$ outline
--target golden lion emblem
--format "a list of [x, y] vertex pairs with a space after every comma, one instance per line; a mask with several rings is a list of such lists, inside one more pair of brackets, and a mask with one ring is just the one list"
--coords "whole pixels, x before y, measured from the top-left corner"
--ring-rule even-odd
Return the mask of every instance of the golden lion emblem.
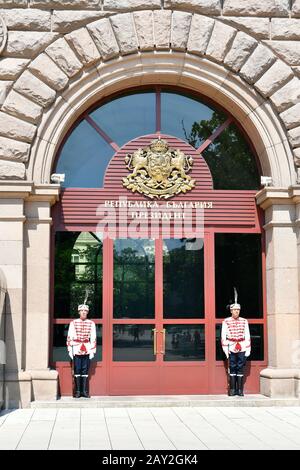
[[192, 168], [193, 160], [191, 156], [187, 156], [179, 150], [170, 149], [166, 140], [159, 138], [152, 141], [149, 146], [142, 149], [139, 149], [132, 154], [126, 154], [125, 161], [126, 166], [132, 173], [123, 179], [123, 186], [132, 191], [141, 193], [150, 198], [169, 198], [180, 193], [185, 193], [195, 187], [195, 180], [185, 173]]

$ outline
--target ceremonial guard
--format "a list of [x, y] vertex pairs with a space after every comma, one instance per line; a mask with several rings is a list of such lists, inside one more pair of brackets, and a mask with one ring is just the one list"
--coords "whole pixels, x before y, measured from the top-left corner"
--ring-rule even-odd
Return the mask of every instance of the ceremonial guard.
[[89, 398], [88, 387], [88, 376], [90, 361], [94, 356], [96, 352], [96, 330], [95, 323], [87, 318], [89, 307], [86, 303], [86, 298], [84, 303], [78, 306], [78, 312], [80, 316], [79, 318], [72, 321], [69, 326], [67, 341], [67, 346], [69, 355], [73, 361], [74, 366], [75, 392], [75, 398], [83, 397], [85, 398]]
[[241, 305], [237, 303], [237, 292], [234, 287], [235, 302], [229, 305], [231, 317], [225, 318], [222, 324], [221, 339], [222, 348], [229, 362], [229, 396], [237, 395], [244, 396], [243, 389], [244, 368], [246, 361], [246, 357], [250, 356], [251, 348], [251, 341], [248, 321], [240, 316]]

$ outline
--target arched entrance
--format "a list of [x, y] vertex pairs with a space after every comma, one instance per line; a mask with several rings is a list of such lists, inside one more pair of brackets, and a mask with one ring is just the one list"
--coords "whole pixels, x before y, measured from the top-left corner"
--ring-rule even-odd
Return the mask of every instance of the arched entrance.
[[[59, 372], [61, 394], [71, 395], [72, 377], [65, 346], [67, 328], [87, 287], [91, 294], [91, 316], [97, 324], [98, 338], [98, 354], [92, 368], [91, 391], [92, 395], [179, 394], [224, 393], [226, 386], [226, 367], [219, 342], [221, 319], [228, 315], [225, 308], [232, 294], [233, 284], [239, 288], [244, 314], [249, 320], [253, 343], [253, 353], [247, 367], [246, 392], [259, 392], [259, 373], [266, 365], [264, 349], [266, 335], [264, 299], [264, 242], [261, 235], [262, 215], [254, 203], [259, 173], [256, 168], [254, 154], [232, 117], [212, 103], [177, 89], [156, 89], [133, 90], [130, 94], [115, 97], [86, 113], [63, 144], [57, 163], [56, 172], [66, 173], [66, 187], [54, 212], [53, 256], [52, 364]], [[146, 197], [139, 189], [132, 192], [122, 183], [129, 175], [124, 159], [138, 150], [148, 148], [156, 139], [161, 139], [174, 149], [193, 159], [189, 173], [195, 187], [166, 199]], [[98, 223], [104, 216], [112, 231], [106, 236], [107, 226]], [[102, 151], [92, 153], [93, 145]]]

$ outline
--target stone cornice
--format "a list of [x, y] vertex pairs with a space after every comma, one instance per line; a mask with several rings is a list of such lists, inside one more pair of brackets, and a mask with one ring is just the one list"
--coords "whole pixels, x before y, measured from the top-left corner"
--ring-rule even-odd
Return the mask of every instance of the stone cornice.
[[22, 181], [0, 181], [0, 199], [23, 199], [27, 202], [42, 201], [48, 202], [52, 205], [59, 200], [60, 189], [60, 185], [56, 184], [37, 184], [37, 185], [32, 182]]
[[295, 186], [291, 186], [287, 188], [266, 187], [260, 190], [256, 195], [256, 200], [257, 204], [264, 210], [268, 208], [273, 205], [281, 205], [296, 204], [300, 202], [300, 185]]

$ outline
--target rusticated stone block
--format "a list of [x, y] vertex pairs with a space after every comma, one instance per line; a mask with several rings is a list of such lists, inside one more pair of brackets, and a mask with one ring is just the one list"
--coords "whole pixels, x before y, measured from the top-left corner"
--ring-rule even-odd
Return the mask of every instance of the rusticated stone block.
[[95, 43], [100, 53], [102, 58], [105, 60], [111, 59], [119, 54], [119, 47], [112, 29], [111, 22], [105, 18], [87, 25], [88, 32], [89, 30]]
[[182, 12], [178, 11], [174, 11], [172, 15], [171, 39], [171, 47], [178, 50], [186, 50], [189, 34], [191, 21], [192, 17], [191, 13]]
[[96, 10], [86, 10], [82, 11], [70, 10], [54, 10], [52, 17], [52, 25], [53, 31], [63, 33], [67, 33], [77, 29], [91, 22], [104, 17], [110, 13]]
[[245, 79], [248, 83], [252, 84], [259, 79], [274, 62], [275, 62], [276, 58], [272, 52], [266, 47], [260, 44], [254, 51], [241, 69], [240, 72], [241, 77]]
[[300, 39], [300, 19], [293, 19], [273, 18], [271, 21], [271, 36], [272, 40], [277, 39], [292, 40], [296, 40]]
[[221, 0], [165, 0], [164, 5], [165, 8], [180, 9], [188, 10], [193, 11], [207, 15], [217, 15], [221, 14]]
[[133, 14], [135, 25], [136, 30], [138, 38], [139, 46], [141, 50], [149, 50], [153, 49], [154, 45], [154, 39], [153, 12], [148, 10], [135, 12]]
[[121, 11], [126, 11], [130, 10], [131, 11], [147, 9], [161, 8], [161, 0], [104, 0], [104, 10]]
[[13, 90], [11, 90], [2, 108], [3, 111], [16, 117], [26, 120], [35, 124], [39, 122], [43, 111], [42, 107], [23, 96]]
[[229, 0], [225, 0], [223, 8], [223, 15], [250, 16], [288, 16], [289, 12], [289, 0]]
[[118, 42], [121, 54], [124, 55], [131, 53], [137, 52], [138, 48], [138, 44], [137, 39], [135, 32], [132, 14], [130, 13], [125, 13], [110, 17], [110, 20]]
[[284, 123], [287, 129], [290, 129], [296, 127], [300, 124], [300, 102], [290, 108], [280, 114], [280, 116]]
[[51, 15], [50, 11], [44, 11], [37, 9], [28, 8], [26, 9], [4, 9], [0, 10], [0, 14], [4, 19], [6, 26], [11, 30], [44, 31], [51, 31]]
[[49, 46], [47, 47], [45, 51], [52, 59], [63, 71], [70, 79], [72, 77], [82, 70], [83, 64], [79, 60], [64, 38], [60, 38]]
[[282, 87], [274, 94], [270, 98], [270, 99], [280, 113], [300, 101], [300, 82], [299, 78], [294, 77], [291, 81], [289, 81], [286, 85]]
[[27, 58], [31, 59], [33, 58], [59, 36], [57, 33], [45, 32], [9, 31], [7, 43], [2, 55], [8, 57]]
[[236, 30], [230, 26], [224, 24], [218, 21], [216, 21], [214, 25], [213, 31], [206, 51], [206, 55], [219, 62], [222, 62], [225, 57], [230, 49], [232, 43], [235, 35], [236, 34]]
[[13, 139], [19, 140], [30, 143], [33, 139], [35, 135], [36, 129], [34, 125], [12, 116], [2, 112], [0, 112], [0, 135]]
[[60, 91], [64, 89], [68, 84], [69, 80], [67, 76], [53, 61], [47, 54], [43, 53], [30, 63], [29, 70], [33, 71], [35, 75], [48, 84], [50, 88]]
[[300, 17], [300, 0], [294, 0], [292, 8], [292, 16], [299, 17]]
[[27, 162], [29, 157], [30, 149], [30, 145], [26, 143], [14, 140], [4, 137], [0, 137], [0, 159], [4, 159], [13, 160], [21, 162]]
[[1, 1], [0, 2], [0, 7], [3, 8], [14, 8], [12, 7], [21, 8], [27, 8], [27, 0], [3, 0]]
[[56, 92], [36, 77], [33, 74], [26, 70], [16, 82], [14, 86], [14, 89], [27, 97], [43, 107], [47, 107], [54, 101], [56, 96]]
[[211, 18], [205, 16], [194, 14], [192, 19], [187, 47], [189, 52], [201, 55], [204, 55], [214, 26], [215, 21]]
[[3, 80], [14, 80], [19, 76], [29, 63], [29, 59], [6, 58], [5, 58], [0, 59], [0, 79]]
[[231, 68], [234, 72], [238, 72], [243, 65], [246, 61], [256, 46], [258, 42], [253, 38], [247, 34], [243, 32], [238, 32], [234, 40], [231, 48], [224, 60], [224, 64]]
[[287, 63], [292, 66], [296, 66], [300, 65], [300, 41], [277, 41], [264, 41], [269, 47], [275, 51], [277, 55], [281, 58]]
[[289, 141], [293, 147], [297, 147], [300, 146], [300, 126], [297, 127], [289, 131], [288, 132]]
[[7, 81], [1, 80], [0, 83], [0, 106], [2, 106], [7, 97], [7, 96], [11, 89], [13, 85], [13, 81]]
[[257, 39], [269, 39], [270, 31], [269, 32], [270, 26], [269, 18], [247, 17], [230, 17], [224, 16], [226, 17], [222, 17], [222, 21], [223, 21], [227, 24], [247, 33], [249, 33]]
[[166, 10], [158, 11], [155, 10], [153, 13], [154, 23], [154, 34], [155, 44], [157, 49], [165, 49], [170, 47], [171, 35], [171, 11], [164, 11]]
[[101, 0], [30, 0], [32, 7], [40, 8], [53, 9], [68, 9], [66, 8], [75, 9], [101, 9]]
[[76, 52], [80, 58], [81, 62], [85, 65], [90, 65], [100, 60], [100, 54], [92, 38], [86, 28], [81, 28], [65, 36], [66, 39]]
[[0, 160], [0, 180], [24, 180], [25, 178], [25, 166], [23, 163], [11, 162], [3, 160]]
[[288, 66], [281, 60], [277, 60], [266, 72], [254, 85], [257, 90], [265, 97], [269, 97], [274, 93], [281, 87], [290, 79], [293, 77], [293, 73], [292, 69]]

